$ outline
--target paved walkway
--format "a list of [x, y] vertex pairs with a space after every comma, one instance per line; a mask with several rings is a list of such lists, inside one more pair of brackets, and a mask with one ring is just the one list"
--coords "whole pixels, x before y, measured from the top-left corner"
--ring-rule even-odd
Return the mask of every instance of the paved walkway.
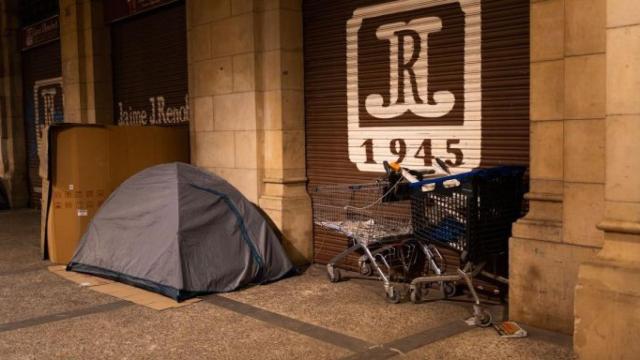
[[[33, 211], [0, 212], [0, 354], [3, 359], [305, 359], [572, 359], [571, 337], [529, 328], [530, 336], [523, 339], [502, 339], [493, 330], [467, 326], [463, 321], [470, 313], [470, 305], [466, 298], [449, 301], [432, 301], [417, 305], [406, 302], [395, 305], [386, 303], [380, 283], [362, 279], [353, 279], [335, 284], [327, 282], [322, 266], [312, 266], [303, 275], [286, 279], [269, 285], [251, 287], [237, 292], [206, 297], [204, 301], [189, 306], [161, 311], [152, 310], [80, 287], [47, 271], [48, 262], [39, 260], [39, 215]], [[498, 318], [503, 310], [495, 306], [491, 309]]]

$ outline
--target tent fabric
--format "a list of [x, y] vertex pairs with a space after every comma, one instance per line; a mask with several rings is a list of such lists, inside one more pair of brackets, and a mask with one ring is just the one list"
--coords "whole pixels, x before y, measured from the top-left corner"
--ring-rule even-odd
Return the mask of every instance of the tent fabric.
[[294, 269], [274, 231], [258, 209], [230, 184], [220, 177], [185, 163], [170, 163], [148, 168], [131, 177], [112, 193], [89, 224], [67, 269], [109, 278], [160, 293], [180, 301], [202, 294], [231, 291], [250, 283], [263, 283], [278, 280]]

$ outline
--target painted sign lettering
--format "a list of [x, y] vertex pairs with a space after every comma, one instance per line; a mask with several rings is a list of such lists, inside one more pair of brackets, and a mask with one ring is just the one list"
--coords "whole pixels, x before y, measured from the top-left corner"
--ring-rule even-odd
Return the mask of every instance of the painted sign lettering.
[[149, 107], [146, 109], [135, 109], [127, 105], [122, 102], [118, 102], [118, 125], [163, 125], [184, 123], [189, 121], [189, 106], [188, 95], [185, 95], [184, 101], [184, 105], [176, 106], [171, 106], [167, 105], [164, 96], [154, 96], [149, 98]]
[[453, 167], [464, 168], [478, 167], [481, 159], [481, 117], [482, 101], [481, 78], [481, 0], [400, 0], [356, 9], [347, 23], [347, 85], [349, 158], [360, 171], [380, 171], [382, 160], [398, 161], [409, 167], [422, 168], [431, 165], [433, 157], [440, 157]]
[[37, 23], [23, 28], [21, 32], [22, 49], [24, 50], [36, 46], [55, 40], [59, 38], [59, 19], [57, 15], [41, 21]]

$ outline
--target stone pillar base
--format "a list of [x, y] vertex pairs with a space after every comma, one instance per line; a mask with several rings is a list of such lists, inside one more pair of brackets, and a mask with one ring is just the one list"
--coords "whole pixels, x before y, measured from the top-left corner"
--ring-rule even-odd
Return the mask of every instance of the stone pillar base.
[[578, 284], [576, 288], [574, 349], [581, 359], [632, 359], [640, 354], [640, 341], [636, 338], [640, 331], [640, 264], [621, 264], [614, 261], [606, 261], [598, 260], [585, 263], [580, 268]]
[[580, 266], [578, 282], [575, 292], [575, 320], [574, 349], [581, 359], [636, 359], [640, 353], [640, 341], [636, 338], [640, 331], [640, 232], [636, 234], [607, 233], [604, 247], [596, 259], [585, 263]]
[[573, 290], [576, 283], [579, 265], [586, 260], [593, 259], [598, 249], [561, 242], [562, 222], [530, 220], [526, 218], [518, 221], [514, 226], [513, 235], [509, 244], [509, 318], [518, 321], [534, 326], [568, 334], [573, 334], [574, 313], [573, 309], [574, 303]]
[[305, 190], [306, 180], [290, 180], [286, 182], [282, 180], [272, 179], [264, 179], [266, 194], [260, 196], [259, 205], [267, 214], [281, 232], [282, 243], [291, 260], [297, 265], [305, 265], [311, 262], [313, 257], [312, 222], [311, 201]]

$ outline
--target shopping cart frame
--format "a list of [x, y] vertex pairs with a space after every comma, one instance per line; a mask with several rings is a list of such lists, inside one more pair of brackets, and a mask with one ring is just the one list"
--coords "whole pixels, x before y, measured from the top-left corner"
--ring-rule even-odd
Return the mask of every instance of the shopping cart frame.
[[[462, 267], [457, 269], [455, 274], [437, 274], [430, 276], [418, 277], [412, 280], [409, 288], [411, 300], [416, 303], [422, 301], [423, 291], [429, 284], [463, 280], [469, 289], [474, 300], [473, 311], [476, 324], [480, 326], [489, 326], [492, 322], [492, 314], [483, 308], [472, 281], [479, 274], [508, 285], [508, 278], [489, 273], [483, 269], [489, 257], [502, 253], [506, 253], [512, 224], [518, 218], [522, 216], [522, 200], [525, 188], [523, 177], [527, 168], [516, 166], [503, 166], [494, 168], [476, 170], [465, 173], [421, 181], [410, 185], [412, 193], [412, 224], [415, 237], [421, 241], [451, 248], [459, 252]], [[436, 227], [433, 213], [424, 209], [429, 206], [429, 200], [435, 202], [439, 200], [443, 202], [442, 207], [450, 206], [455, 200], [462, 211], [463, 223], [457, 223], [455, 219], [447, 221], [442, 217]], [[454, 239], [443, 239], [454, 234]], [[456, 200], [454, 194], [459, 196]]]

